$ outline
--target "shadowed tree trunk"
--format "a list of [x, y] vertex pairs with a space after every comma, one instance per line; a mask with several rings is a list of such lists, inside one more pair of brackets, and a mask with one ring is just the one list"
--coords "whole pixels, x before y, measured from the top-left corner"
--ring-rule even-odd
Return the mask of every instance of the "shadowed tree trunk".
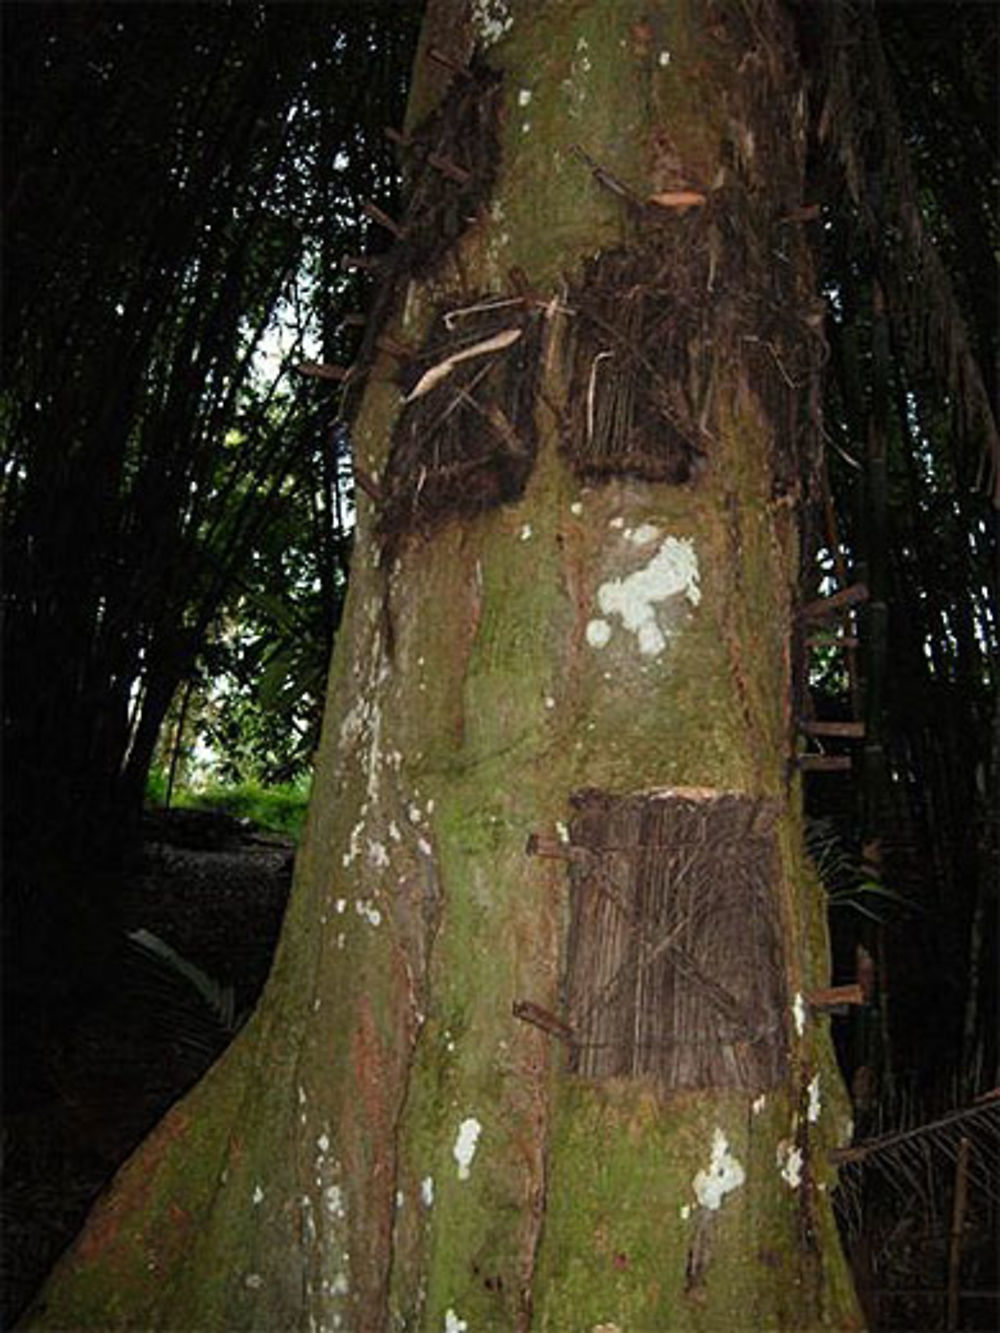
[[793, 640], [802, 509], [811, 484], [817, 317], [801, 223], [805, 109], [794, 36], [774, 0], [517, 4], [431, 0], [419, 55], [405, 150], [413, 195], [402, 238], [387, 265], [383, 323], [354, 437], [364, 489], [348, 603], [335, 657], [311, 815], [281, 943], [264, 1000], [235, 1045], [127, 1164], [27, 1316], [25, 1328], [694, 1330], [860, 1327], [831, 1212], [826, 1150], [845, 1133], [844, 1103], [825, 1024], [805, 998], [829, 980], [821, 892], [803, 862], [795, 746]]

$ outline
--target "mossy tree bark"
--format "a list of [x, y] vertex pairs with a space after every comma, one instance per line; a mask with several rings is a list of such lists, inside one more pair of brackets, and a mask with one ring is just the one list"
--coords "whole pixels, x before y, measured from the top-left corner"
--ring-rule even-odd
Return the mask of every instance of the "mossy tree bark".
[[[800, 230], [805, 108], [792, 31], [773, 0], [578, 0], [574, 3], [431, 0], [416, 72], [411, 128], [437, 104], [449, 75], [430, 47], [465, 66], [478, 46], [501, 82], [474, 72], [498, 110], [499, 167], [473, 220], [422, 277], [398, 282], [390, 345], [420, 347], [438, 314], [503, 299], [479, 351], [445, 368], [408, 403], [411, 449], [400, 451], [401, 396], [388, 353], [374, 358], [355, 434], [359, 466], [394, 503], [391, 533], [377, 503], [361, 498], [349, 602], [335, 657], [310, 819], [276, 963], [260, 1009], [230, 1051], [126, 1165], [27, 1318], [26, 1328], [259, 1329], [842, 1329], [860, 1326], [830, 1207], [826, 1150], [843, 1131], [844, 1108], [825, 1024], [802, 998], [829, 979], [821, 892], [803, 861], [794, 747], [791, 647], [799, 555], [798, 514], [809, 463], [799, 405], [808, 392], [815, 337], [809, 261]], [[681, 872], [655, 838], [615, 863], [614, 830], [650, 828], [674, 802], [679, 820], [702, 819], [705, 908], [668, 928], [638, 902], [639, 885], [667, 902]], [[434, 473], [437, 425], [483, 391], [481, 371], [501, 385], [466, 442], [469, 484], [483, 486], [482, 449], [493, 448], [494, 492], [476, 501]], [[748, 916], [743, 957], [731, 931], [740, 821], [711, 846], [709, 814], [731, 802], [768, 845], [745, 901], [774, 928], [762, 955]], [[513, 355], [535, 387], [526, 422], [503, 396]], [[585, 1050], [597, 1016], [620, 1036]], [[613, 933], [624, 962], [598, 985]], [[669, 1024], [645, 984], [652, 977], [674, 1006]], [[598, 861], [615, 882], [594, 894]], [[504, 496], [504, 456], [519, 459]], [[443, 365], [442, 343], [416, 369]]]

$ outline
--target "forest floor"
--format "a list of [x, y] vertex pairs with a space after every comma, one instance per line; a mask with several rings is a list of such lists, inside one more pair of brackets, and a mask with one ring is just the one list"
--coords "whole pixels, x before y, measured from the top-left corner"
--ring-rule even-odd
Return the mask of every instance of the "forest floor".
[[141, 859], [127, 885], [124, 928], [104, 993], [55, 1036], [40, 1039], [41, 1075], [30, 1097], [4, 1111], [0, 1216], [2, 1246], [0, 1328], [10, 1328], [117, 1169], [168, 1108], [221, 1053], [256, 1002], [268, 974], [291, 882], [294, 843], [227, 816], [200, 811], [170, 810], [147, 815]]

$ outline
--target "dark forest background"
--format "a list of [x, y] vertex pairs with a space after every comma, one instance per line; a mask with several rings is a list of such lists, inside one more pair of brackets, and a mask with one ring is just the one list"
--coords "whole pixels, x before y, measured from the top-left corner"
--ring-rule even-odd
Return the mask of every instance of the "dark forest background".
[[[8, 1115], [32, 1114], [58, 1093], [51, 1066], [85, 1011], [115, 987], [124, 893], [140, 859], [151, 772], [168, 772], [177, 742], [201, 727], [223, 776], [275, 784], [307, 774], [348, 575], [353, 489], [344, 370], [357, 358], [365, 317], [404, 184], [391, 128], [400, 126], [422, 7], [419, 3], [8, 3], [3, 5], [3, 332], [0, 441], [2, 451], [4, 1099]], [[867, 999], [834, 1026], [861, 1139], [912, 1132], [971, 1106], [997, 1085], [998, 702], [997, 498], [998, 13], [993, 3], [792, 3], [810, 76], [813, 147], [809, 216], [825, 307], [824, 485], [811, 499], [803, 602], [845, 595], [816, 609], [802, 636], [804, 772], [811, 849], [829, 894], [836, 982], [861, 981]], [[951, 1145], [933, 1130], [908, 1142]]]

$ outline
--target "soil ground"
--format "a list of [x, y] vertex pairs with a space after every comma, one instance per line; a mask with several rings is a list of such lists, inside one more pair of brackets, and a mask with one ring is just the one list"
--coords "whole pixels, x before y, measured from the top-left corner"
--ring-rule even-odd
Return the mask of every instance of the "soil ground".
[[[40, 1073], [29, 1093], [4, 1106], [1, 1213], [0, 1327], [9, 1329], [81, 1224], [93, 1202], [121, 1164], [173, 1102], [189, 1088], [225, 1048], [260, 994], [269, 969], [291, 883], [294, 843], [227, 816], [198, 811], [172, 810], [147, 816], [142, 855], [126, 889], [125, 926], [104, 993], [53, 1035], [32, 1033]], [[157, 944], [128, 937], [137, 930], [148, 931], [184, 961], [171, 960]], [[185, 963], [200, 969], [201, 990], [186, 973]]]

